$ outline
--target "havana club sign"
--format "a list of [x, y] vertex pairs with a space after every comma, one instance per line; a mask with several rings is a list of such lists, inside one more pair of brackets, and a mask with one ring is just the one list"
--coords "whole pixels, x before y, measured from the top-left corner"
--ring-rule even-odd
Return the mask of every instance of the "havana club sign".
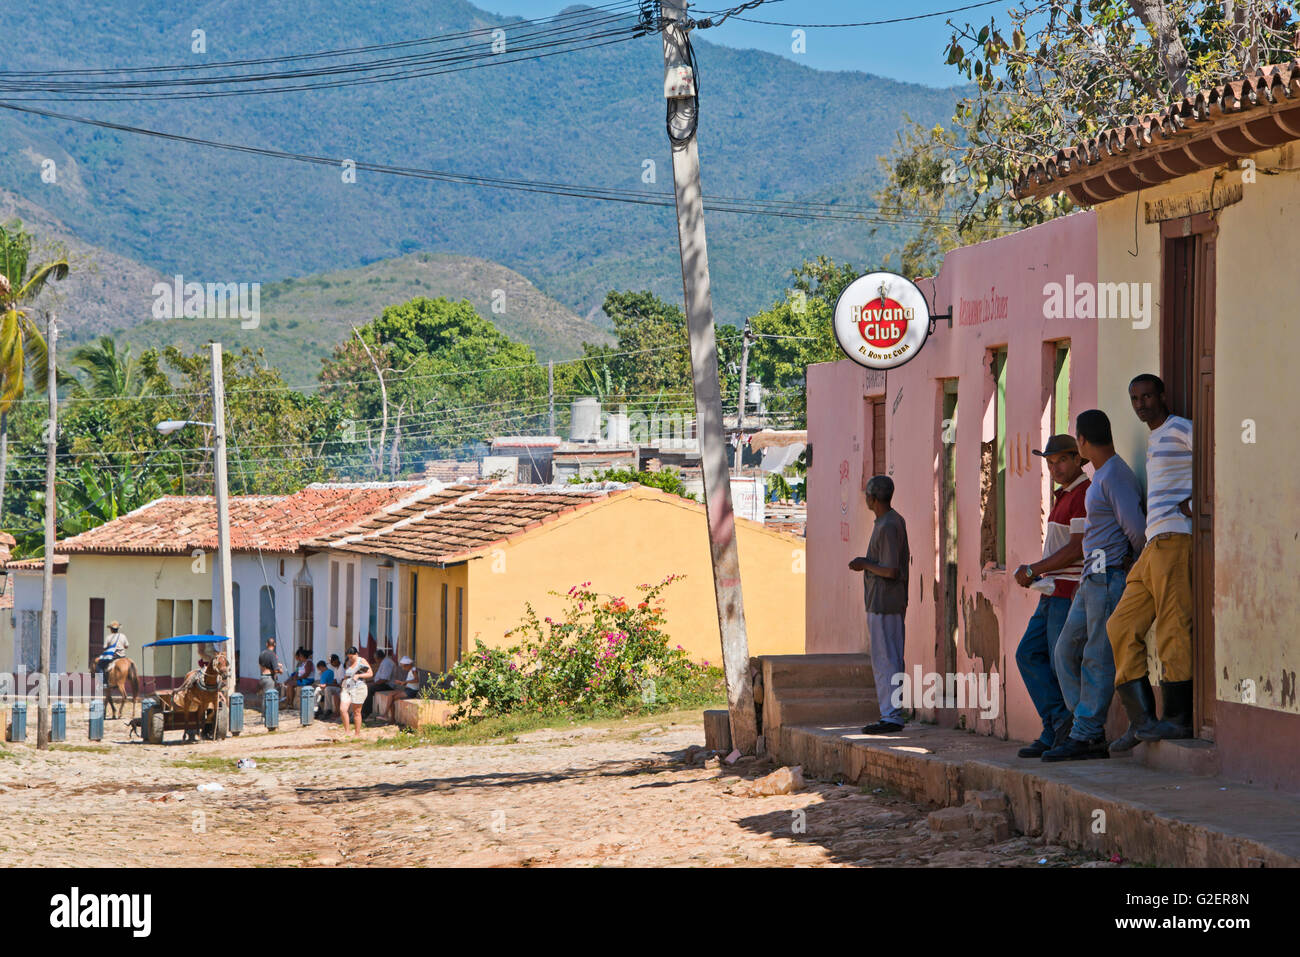
[[850, 359], [870, 369], [887, 369], [899, 366], [913, 358], [920, 351], [929, 334], [930, 314], [923, 293], [909, 280], [895, 273], [875, 272], [857, 278], [843, 291], [836, 305], [833, 320], [834, 331], [839, 346]]

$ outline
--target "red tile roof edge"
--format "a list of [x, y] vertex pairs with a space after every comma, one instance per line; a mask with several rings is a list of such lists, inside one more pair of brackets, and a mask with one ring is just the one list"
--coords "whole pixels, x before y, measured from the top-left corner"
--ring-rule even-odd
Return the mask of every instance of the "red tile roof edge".
[[[1107, 129], [1028, 164], [1020, 170], [1013, 185], [1013, 195], [1024, 198], [1055, 193], [1088, 178], [1090, 169], [1113, 157], [1127, 156], [1140, 159], [1164, 146], [1188, 141], [1188, 135], [1216, 120], [1236, 114], [1250, 120], [1251, 112], [1292, 101], [1300, 107], [1300, 58], [1286, 62], [1259, 67], [1252, 74], [1241, 76], [1184, 96], [1158, 112], [1145, 114], [1124, 125]], [[1271, 148], [1262, 145], [1255, 152]]]

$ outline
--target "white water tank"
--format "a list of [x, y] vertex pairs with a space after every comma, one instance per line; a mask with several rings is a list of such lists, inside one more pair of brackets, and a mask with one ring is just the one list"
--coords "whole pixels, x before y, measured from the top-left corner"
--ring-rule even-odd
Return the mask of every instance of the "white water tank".
[[601, 406], [598, 399], [594, 397], [585, 397], [571, 402], [570, 442], [597, 442], [600, 438]]
[[624, 405], [618, 413], [607, 413], [606, 434], [606, 442], [611, 445], [622, 446], [630, 444], [630, 418]]

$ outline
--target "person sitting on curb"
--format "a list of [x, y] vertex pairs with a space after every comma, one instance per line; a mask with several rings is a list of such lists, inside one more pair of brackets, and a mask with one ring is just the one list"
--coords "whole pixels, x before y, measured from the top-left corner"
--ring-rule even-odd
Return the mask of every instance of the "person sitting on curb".
[[1114, 691], [1115, 666], [1107, 631], [1107, 621], [1123, 593], [1127, 559], [1142, 549], [1145, 520], [1139, 482], [1125, 461], [1114, 450], [1110, 420], [1101, 410], [1087, 410], [1076, 418], [1079, 452], [1095, 469], [1086, 496], [1081, 580], [1055, 648], [1055, 670], [1067, 706], [1073, 711], [1073, 726], [1064, 744], [1045, 751], [1041, 759], [1048, 762], [1110, 757], [1104, 734], [1104, 723]]
[[1019, 566], [1014, 573], [1017, 584], [1040, 592], [1038, 605], [1017, 648], [1016, 661], [1027, 690], [1043, 724], [1041, 737], [1018, 752], [1020, 758], [1037, 758], [1050, 749], [1064, 744], [1072, 725], [1072, 714], [1067, 708], [1054, 669], [1054, 651], [1076, 591], [1082, 569], [1082, 544], [1086, 513], [1085, 496], [1090, 483], [1073, 436], [1064, 434], [1051, 436], [1043, 450], [1033, 450], [1033, 455], [1042, 457], [1057, 488], [1054, 492], [1040, 561]]
[[[1130, 571], [1122, 597], [1107, 626], [1116, 666], [1116, 689], [1131, 722], [1127, 733], [1111, 744], [1111, 752], [1127, 751], [1141, 742], [1192, 737], [1193, 695], [1191, 648], [1192, 590], [1191, 580], [1193, 463], [1191, 420], [1169, 413], [1163, 381], [1153, 374], [1143, 374], [1133, 378], [1128, 391], [1137, 417], [1148, 426], [1146, 547]], [[1163, 720], [1156, 721], [1154, 695], [1147, 672], [1146, 634], [1154, 622], [1157, 654], [1162, 667], [1161, 690], [1164, 703]]]
[[905, 521], [891, 506], [895, 483], [885, 475], [875, 475], [866, 484], [866, 504], [876, 517], [866, 556], [851, 559], [849, 569], [864, 572], [864, 599], [867, 616], [870, 649], [880, 720], [863, 728], [863, 734], [889, 734], [904, 728], [904, 716], [900, 706], [893, 701], [892, 685], [904, 678], [905, 614], [908, 598], [908, 568], [910, 559]]

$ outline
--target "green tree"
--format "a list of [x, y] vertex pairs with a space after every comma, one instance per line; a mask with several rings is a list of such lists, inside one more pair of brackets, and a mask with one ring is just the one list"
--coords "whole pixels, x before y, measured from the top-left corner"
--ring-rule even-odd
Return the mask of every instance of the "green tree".
[[695, 495], [687, 492], [679, 471], [674, 469], [666, 468], [656, 472], [635, 471], [628, 469], [609, 469], [598, 472], [589, 480], [575, 475], [568, 480], [568, 484], [582, 484], [590, 481], [603, 482], [636, 483], [695, 501]]
[[[162, 496], [165, 492], [154, 474], [144, 470], [127, 469], [83, 462], [74, 469], [64, 471], [59, 480], [56, 507], [57, 537], [61, 539], [75, 535], [116, 519]], [[16, 536], [17, 552], [27, 557], [41, 557], [44, 553], [44, 528], [38, 524], [19, 528]], [[43, 489], [30, 496], [34, 514], [43, 514], [45, 494]]]
[[[573, 396], [591, 395], [600, 399], [604, 408], [627, 404], [630, 411], [646, 414], [689, 413], [694, 410], [694, 389], [686, 318], [682, 310], [647, 291], [609, 291], [602, 308], [613, 324], [617, 341], [612, 345], [584, 344], [583, 360], [557, 369], [557, 392]], [[734, 410], [737, 401], [738, 369], [741, 347], [741, 330], [729, 325], [714, 325], [723, 410]]]
[[1262, 63], [1284, 62], [1296, 56], [1296, 19], [1291, 5], [1260, 0], [1213, 2], [1185, 0], [1054, 0], [1047, 5], [1021, 2], [984, 24], [954, 27], [946, 48], [947, 63], [974, 85], [974, 92], [958, 102], [950, 132], [913, 126], [901, 135], [898, 146], [886, 161], [890, 177], [877, 196], [903, 223], [921, 216], [926, 222], [903, 252], [903, 267], [931, 269], [948, 249], [1004, 231], [1042, 222], [1070, 211], [1074, 206], [1064, 195], [1035, 200], [1015, 196], [1012, 191], [1021, 170], [1029, 163], [1145, 113], [1159, 111], [1188, 90], [1205, 88], [1252, 71]]
[[[340, 426], [339, 412], [318, 395], [305, 395], [286, 386], [278, 370], [265, 365], [262, 352], [246, 349], [222, 354], [229, 450], [229, 482], [233, 494], [284, 494], [298, 490], [310, 483], [325, 480], [332, 474], [330, 453], [338, 451]], [[153, 406], [153, 417], [199, 421], [212, 421], [211, 372], [210, 353], [204, 350], [188, 355], [172, 346], [162, 352], [162, 360], [181, 377], [166, 401]], [[191, 426], [161, 440], [170, 448], [174, 446], [187, 466], [191, 495], [200, 489], [210, 494], [212, 478], [211, 439], [204, 429]]]
[[0, 227], [0, 516], [3, 512], [8, 462], [9, 415], [15, 402], [23, 397], [28, 368], [37, 387], [42, 390], [47, 387], [47, 357], [45, 340], [26, 309], [36, 298], [50, 279], [60, 280], [66, 277], [70, 267], [65, 255], [33, 266], [29, 262], [34, 239], [18, 220]]
[[761, 382], [767, 392], [765, 403], [770, 418], [777, 428], [802, 428], [806, 423], [806, 371], [810, 364], [837, 360], [842, 357], [833, 333], [832, 322], [835, 304], [844, 288], [857, 278], [857, 271], [848, 264], [836, 264], [824, 255], [791, 270], [791, 287], [784, 298], [751, 318], [751, 328], [758, 338], [751, 351], [749, 373], [750, 379]]
[[340, 346], [325, 364], [321, 377], [329, 397], [343, 411], [359, 444], [364, 442], [372, 468], [400, 472], [400, 458], [435, 448], [460, 448], [502, 434], [537, 429], [546, 420], [546, 371], [529, 346], [509, 339], [478, 313], [468, 301], [420, 298], [389, 308]]
[[144, 394], [148, 383], [138, 359], [132, 356], [129, 344], [120, 350], [112, 336], [103, 335], [95, 343], [79, 346], [72, 354], [70, 364], [86, 373], [86, 381], [77, 380], [73, 387], [73, 395], [84, 398], [111, 398], [138, 397]]

